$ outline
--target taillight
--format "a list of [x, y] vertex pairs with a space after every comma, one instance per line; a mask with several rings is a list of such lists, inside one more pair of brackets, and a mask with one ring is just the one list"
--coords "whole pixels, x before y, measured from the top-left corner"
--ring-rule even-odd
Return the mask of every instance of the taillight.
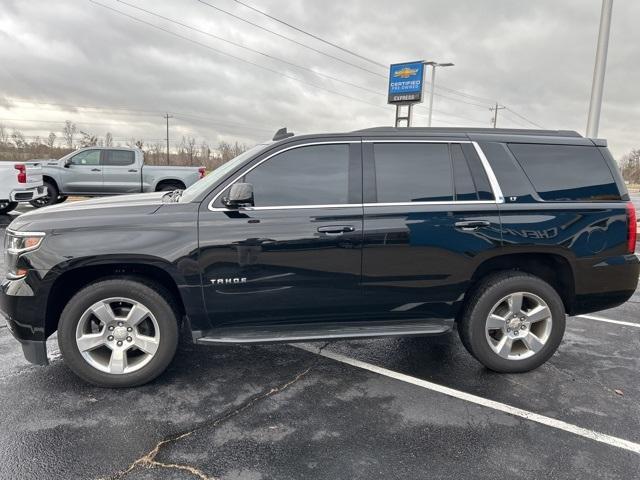
[[636, 211], [633, 203], [628, 201], [626, 212], [627, 210], [628, 230], [628, 242], [627, 247], [629, 253], [634, 253], [635, 251], [637, 235], [637, 222]]
[[201, 179], [205, 177], [206, 171], [205, 167], [199, 167], [198, 171], [199, 173], [199, 178]]
[[14, 167], [18, 172], [17, 179], [18, 183], [27, 183], [26, 166], [23, 164], [15, 164]]

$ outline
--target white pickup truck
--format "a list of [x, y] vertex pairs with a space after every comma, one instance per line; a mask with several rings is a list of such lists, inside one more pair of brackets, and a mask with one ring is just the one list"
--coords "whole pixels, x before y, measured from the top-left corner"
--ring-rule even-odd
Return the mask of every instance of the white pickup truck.
[[16, 208], [19, 202], [28, 202], [36, 200], [47, 195], [47, 191], [45, 186], [43, 186], [43, 172], [40, 163], [26, 163], [0, 162], [0, 215], [7, 214]]

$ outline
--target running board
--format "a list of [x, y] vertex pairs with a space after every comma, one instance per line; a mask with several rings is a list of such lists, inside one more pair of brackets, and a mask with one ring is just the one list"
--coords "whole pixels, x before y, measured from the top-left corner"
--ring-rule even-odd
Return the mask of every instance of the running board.
[[244, 344], [259, 343], [300, 342], [319, 340], [415, 336], [423, 336], [443, 334], [452, 331], [453, 320], [444, 320], [440, 323], [428, 323], [424, 320], [420, 321], [414, 320], [410, 322], [379, 322], [364, 324], [351, 323], [345, 324], [334, 323], [325, 324], [284, 325], [256, 328], [247, 328], [231, 327], [215, 329], [205, 332], [205, 336], [195, 339], [196, 344]]

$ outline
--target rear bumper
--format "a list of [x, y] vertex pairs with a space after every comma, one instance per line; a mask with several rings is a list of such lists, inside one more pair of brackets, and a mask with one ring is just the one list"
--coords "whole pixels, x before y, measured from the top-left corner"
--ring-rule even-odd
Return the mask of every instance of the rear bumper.
[[29, 362], [40, 365], [48, 364], [46, 349], [46, 340], [44, 322], [44, 318], [37, 318], [33, 291], [25, 278], [13, 280], [9, 279], [4, 280], [0, 287], [0, 312], [6, 319], [8, 328], [16, 340], [21, 343], [24, 356]]
[[10, 194], [10, 201], [15, 202], [26, 202], [34, 200], [43, 197], [47, 195], [47, 187], [43, 186], [14, 190]]
[[640, 273], [640, 261], [637, 255], [632, 254], [610, 257], [605, 260], [594, 263], [590, 260], [577, 260], [575, 267], [575, 283], [576, 287], [575, 298], [571, 314], [579, 314], [590, 313], [615, 307], [624, 303], [633, 295], [637, 287]]

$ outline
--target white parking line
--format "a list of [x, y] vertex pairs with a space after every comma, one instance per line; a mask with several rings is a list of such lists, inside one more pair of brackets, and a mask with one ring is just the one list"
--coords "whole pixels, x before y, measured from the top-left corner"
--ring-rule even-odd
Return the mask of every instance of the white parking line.
[[348, 365], [362, 369], [446, 395], [528, 420], [547, 426], [615, 447], [631, 451], [640, 454], [640, 444], [581, 427], [559, 420], [499, 402], [491, 400], [448, 387], [400, 373], [327, 350], [307, 345], [291, 344], [296, 347]]
[[588, 315], [579, 315], [574, 318], [580, 318], [609, 323], [628, 326], [640, 328], [640, 324], [638, 323], [629, 322], [610, 319], [599, 317]]

